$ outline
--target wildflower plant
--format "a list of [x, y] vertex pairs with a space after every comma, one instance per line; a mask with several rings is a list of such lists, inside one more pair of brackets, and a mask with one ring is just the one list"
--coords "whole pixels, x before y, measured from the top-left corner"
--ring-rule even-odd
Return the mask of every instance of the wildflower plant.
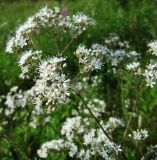
[[[61, 125], [60, 132], [60, 137], [55, 139], [47, 140], [36, 149], [37, 157], [44, 158], [48, 158], [51, 152], [62, 152], [74, 159], [88, 160], [95, 159], [104, 159], [108, 160], [119, 159], [123, 159], [128, 160], [125, 149], [126, 145], [124, 145], [127, 137], [133, 139], [132, 143], [136, 146], [145, 141], [148, 136], [148, 131], [145, 129], [130, 131], [130, 124], [133, 116], [137, 117], [136, 108], [139, 105], [138, 94], [132, 99], [129, 97], [127, 92], [124, 97], [123, 88], [123, 83], [126, 75], [131, 77], [140, 91], [142, 85], [146, 83], [146, 86], [153, 88], [157, 81], [157, 64], [151, 59], [149, 64], [142, 65], [140, 60], [141, 54], [131, 49], [128, 41], [121, 41], [117, 34], [110, 34], [103, 44], [93, 43], [90, 47], [85, 44], [79, 44], [71, 54], [74, 58], [74, 62], [78, 68], [78, 72], [71, 76], [68, 69], [70, 65], [68, 59], [68, 47], [84, 32], [91, 26], [96, 24], [93, 19], [81, 12], [73, 15], [65, 14], [57, 7], [51, 8], [45, 7], [40, 9], [37, 13], [30, 17], [21, 25], [17, 29], [14, 35], [8, 41], [6, 45], [6, 52], [10, 54], [19, 54], [18, 65], [21, 70], [19, 78], [32, 81], [31, 87], [27, 90], [21, 90], [16, 86], [11, 89], [6, 96], [1, 96], [0, 103], [4, 102], [6, 108], [1, 111], [7, 116], [13, 118], [16, 111], [23, 110], [21, 117], [27, 120], [28, 125], [35, 129], [38, 127], [44, 129], [44, 125], [51, 122], [51, 115], [56, 114], [58, 110], [66, 107], [72, 105], [71, 109]], [[123, 113], [125, 117], [118, 118], [119, 114], [115, 113], [117, 104], [110, 104], [106, 103], [105, 98], [100, 93], [98, 86], [103, 86], [104, 81], [103, 77], [98, 73], [101, 69], [109, 78], [110, 75], [119, 77], [120, 81], [120, 94], [119, 98]], [[39, 45], [37, 37], [45, 33], [49, 34], [49, 39], [53, 39], [55, 49], [53, 48], [46, 50], [42, 47], [44, 44]], [[156, 42], [152, 42], [147, 45], [152, 56], [156, 56]], [[63, 40], [70, 37], [69, 42], [62, 48], [56, 39]], [[118, 141], [114, 140], [117, 129], [121, 131], [119, 135], [116, 135]], [[134, 76], [142, 77], [141, 85]], [[154, 153], [155, 148], [150, 147]], [[114, 97], [109, 97], [114, 102]], [[4, 120], [4, 125], [9, 122]], [[94, 96], [90, 93], [95, 92]], [[131, 112], [128, 111], [131, 106]], [[140, 151], [141, 152], [140, 146], [138, 146]]]

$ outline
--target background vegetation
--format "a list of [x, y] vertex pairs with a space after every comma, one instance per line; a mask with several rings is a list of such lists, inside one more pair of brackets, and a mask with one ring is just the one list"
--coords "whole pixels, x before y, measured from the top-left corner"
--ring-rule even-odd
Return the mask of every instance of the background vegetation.
[[[146, 45], [148, 42], [157, 38], [157, 0], [143, 0], [67, 0], [63, 1], [47, 0], [0, 0], [0, 95], [5, 95], [12, 86], [17, 85], [24, 89], [28, 89], [32, 82], [20, 80], [18, 76], [20, 72], [16, 62], [18, 55], [7, 55], [5, 52], [5, 44], [9, 36], [13, 34], [17, 26], [23, 22], [28, 16], [30, 16], [42, 7], [46, 5], [50, 7], [57, 6], [68, 9], [69, 14], [75, 13], [79, 11], [82, 11], [92, 17], [96, 20], [96, 25], [83, 34], [73, 45], [71, 45], [68, 51], [69, 53], [76, 49], [76, 44], [83, 43], [89, 45], [94, 42], [104, 43], [106, 37], [111, 33], [117, 33], [121, 39], [129, 41], [132, 49], [134, 49], [142, 54], [142, 61], [145, 61], [147, 57], [145, 54], [146, 50]], [[48, 126], [43, 126], [43, 128], [32, 129], [25, 126], [24, 122], [14, 122], [10, 119], [8, 127], [4, 129], [0, 126], [0, 159], [8, 160], [13, 159], [34, 159], [37, 150], [43, 142], [50, 140], [58, 135], [61, 122], [63, 122], [68, 115], [68, 110], [72, 107], [67, 106], [68, 109], [62, 110], [58, 110], [56, 114], [52, 114], [53, 119]], [[144, 128], [152, 128], [151, 133], [151, 139], [148, 140], [148, 144], [151, 143], [157, 144], [157, 120], [156, 116], [157, 110], [157, 87], [152, 90], [148, 89], [144, 89], [141, 94], [140, 106], [141, 106], [139, 114], [145, 119]], [[117, 102], [120, 105], [118, 94], [122, 91], [119, 87], [119, 78], [113, 76], [106, 76], [104, 69], [100, 74], [103, 76], [103, 87], [105, 100], [112, 110], [113, 103]], [[123, 90], [127, 95], [128, 89], [130, 95], [134, 95], [134, 90], [131, 90], [130, 80], [128, 76], [128, 79], [123, 79], [124, 86]], [[52, 44], [47, 41], [46, 34], [41, 40], [45, 49], [48, 51]], [[54, 160], [63, 159], [68, 159], [64, 155], [56, 154], [52, 156]], [[126, 152], [128, 157], [132, 159], [134, 152], [128, 148]], [[75, 70], [75, 67], [72, 71], [72, 74]], [[89, 94], [94, 94], [94, 92], [90, 92]], [[136, 120], [134, 123], [136, 127]], [[118, 110], [119, 108], [114, 109]]]

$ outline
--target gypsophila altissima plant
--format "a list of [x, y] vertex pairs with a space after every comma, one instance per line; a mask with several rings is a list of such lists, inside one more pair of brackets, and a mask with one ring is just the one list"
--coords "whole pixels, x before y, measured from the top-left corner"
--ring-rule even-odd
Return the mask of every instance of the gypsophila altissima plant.
[[[145, 144], [143, 148], [139, 145], [146, 143], [145, 142], [149, 136], [147, 129], [142, 129], [142, 121], [137, 108], [140, 103], [139, 97], [142, 86], [154, 87], [157, 81], [157, 63], [152, 59], [146, 64], [141, 64], [141, 54], [131, 49], [128, 41], [122, 41], [118, 35], [112, 33], [100, 44], [96, 42], [88, 46], [82, 42], [72, 51], [67, 50], [76, 38], [86, 31], [90, 27], [96, 24], [93, 19], [81, 12], [73, 15], [64, 14], [60, 8], [56, 7], [52, 8], [44, 7], [32, 16], [27, 19], [23, 24], [19, 26], [12, 37], [10, 37], [6, 45], [6, 52], [10, 54], [19, 54], [18, 65], [21, 71], [19, 78], [28, 80], [32, 82], [31, 87], [27, 90], [21, 90], [16, 86], [10, 89], [6, 96], [1, 96], [0, 103], [4, 102], [5, 108], [0, 111], [7, 117], [3, 122], [3, 126], [8, 124], [7, 118], [12, 118], [15, 121], [25, 119], [28, 126], [35, 129], [39, 128], [44, 131], [44, 126], [52, 120], [52, 114], [57, 114], [57, 110], [71, 106], [73, 107], [66, 116], [64, 115], [64, 120], [59, 132], [60, 138], [53, 138], [42, 143], [36, 150], [36, 157], [45, 158], [51, 158], [51, 153], [64, 153], [68, 158], [86, 160], [98, 159], [113, 160], [122, 159], [127, 160], [127, 149], [129, 148], [125, 142], [128, 141], [136, 148], [133, 154], [140, 153], [139, 157], [144, 158], [140, 154], [144, 153]], [[101, 92], [104, 86], [109, 87], [110, 83], [103, 76], [99, 74], [101, 70], [108, 79], [112, 76], [118, 78], [118, 86], [116, 91], [118, 96], [118, 104], [111, 92], [113, 91], [108, 91], [105, 98]], [[37, 38], [45, 33], [49, 35], [49, 39], [53, 39], [53, 48], [46, 50], [45, 44], [40, 44]], [[76, 63], [77, 69], [77, 73], [70, 74], [69, 67], [69, 55], [69, 51], [75, 60], [70, 63]], [[157, 50], [155, 41], [148, 44], [148, 53], [152, 53], [151, 56], [156, 56]], [[133, 118], [138, 119], [138, 125], [130, 128], [130, 123]], [[147, 156], [156, 149], [156, 146], [147, 146], [148, 150]], [[130, 93], [125, 90], [124, 82], [126, 85], [133, 83]], [[103, 99], [110, 99], [114, 102], [109, 104]], [[61, 45], [60, 42], [69, 39], [68, 43]], [[120, 113], [116, 113], [119, 103], [121, 108]], [[135, 87], [137, 89], [135, 94], [131, 97]], [[129, 80], [125, 77], [132, 77]], [[119, 115], [124, 115], [119, 119]]]
[[144, 66], [141, 66], [139, 62], [136, 60], [126, 65], [127, 70], [134, 72], [132, 73], [143, 78], [145, 81], [146, 86], [153, 88], [156, 84], [157, 80], [156, 72], [157, 74], [157, 64], [155, 58], [156, 60], [156, 43], [157, 45], [156, 41], [155, 41], [148, 43], [148, 55], [149, 53], [151, 57]]
[[[19, 61], [19, 65], [21, 69], [22, 73], [20, 75], [21, 78], [31, 78], [35, 79], [35, 85], [31, 88], [34, 95], [36, 106], [42, 106], [42, 104], [51, 106], [59, 104], [68, 102], [70, 93], [69, 94], [70, 83], [69, 85], [70, 80], [63, 71], [66, 66], [66, 59], [64, 55], [60, 55], [49, 57], [44, 60], [42, 56], [45, 52], [37, 50], [34, 44], [32, 36], [33, 35], [48, 29], [57, 34], [66, 33], [70, 35], [72, 40], [76, 38], [91, 25], [95, 23], [93, 19], [89, 18], [88, 16], [81, 13], [71, 16], [66, 16], [62, 15], [60, 10], [57, 6], [52, 9], [45, 7], [38, 12], [33, 16], [28, 18], [17, 30], [15, 34], [8, 42], [5, 50], [9, 53], [19, 52], [18, 53], [22, 52]], [[66, 45], [62, 52], [66, 49]]]

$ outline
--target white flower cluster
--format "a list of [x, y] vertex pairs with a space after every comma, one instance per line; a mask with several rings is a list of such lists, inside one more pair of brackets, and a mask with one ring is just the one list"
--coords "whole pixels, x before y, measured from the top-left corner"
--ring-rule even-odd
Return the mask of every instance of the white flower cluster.
[[[101, 116], [105, 113], [106, 105], [105, 101], [103, 100], [97, 99], [99, 98], [95, 98], [91, 100], [88, 100], [88, 101], [87, 105], [95, 116], [96, 118], [97, 116], [97, 118]], [[80, 102], [78, 106], [78, 108], [79, 112], [84, 114], [86, 115], [90, 115], [89, 111], [87, 111], [89, 110], [85, 108], [82, 102]], [[74, 113], [72, 114], [76, 114], [78, 113]]]
[[153, 56], [154, 55], [157, 56], [157, 41], [153, 41], [153, 42], [148, 43], [149, 50]]
[[110, 33], [108, 37], [105, 38], [105, 45], [106, 43], [107, 47], [117, 49], [118, 48], [129, 49], [130, 48], [129, 43], [128, 41], [121, 41], [119, 36], [115, 33]]
[[102, 77], [100, 76], [96, 76], [96, 75], [93, 77], [91, 77], [92, 85], [92, 87], [96, 87], [102, 83]]
[[74, 24], [73, 28], [75, 32], [79, 35], [80, 34], [87, 29], [90, 25], [94, 25], [95, 23], [95, 21], [86, 15], [83, 14], [85, 13], [80, 12], [82, 13], [79, 13], [75, 15], [73, 15], [72, 20]]
[[125, 126], [124, 122], [120, 119], [114, 117], [110, 117], [106, 125], [105, 124], [105, 129], [109, 131], [107, 132], [113, 132], [116, 128], [120, 126], [123, 127]]
[[[106, 136], [101, 129], [94, 128], [89, 126], [90, 122], [89, 122], [88, 118], [83, 118], [79, 116], [75, 116], [77, 117], [68, 118], [63, 125], [61, 130], [61, 134], [66, 138], [63, 139], [53, 140], [49, 142], [44, 143], [41, 147], [37, 152], [40, 158], [46, 158], [49, 150], [58, 151], [68, 151], [70, 157], [76, 158], [84, 160], [89, 160], [93, 158], [96, 155], [103, 158], [108, 160], [113, 159], [114, 156], [119, 154], [122, 151], [120, 146], [109, 140]], [[112, 126], [118, 126], [118, 121], [110, 120], [111, 121], [107, 123], [107, 127], [105, 124], [103, 128], [112, 128]]]
[[36, 69], [41, 61], [42, 53], [42, 51], [37, 51], [29, 50], [24, 52], [23, 52], [19, 60], [19, 62], [18, 62], [22, 72], [20, 75], [21, 78], [30, 78], [31, 74], [33, 77], [36, 72], [37, 75], [36, 70]]
[[131, 105], [131, 99], [126, 99], [125, 98], [124, 103], [125, 108], [127, 108], [128, 109]]
[[77, 80], [77, 83], [76, 81], [75, 86], [76, 90], [80, 91], [80, 90], [84, 91], [82, 90], [86, 91], [84, 90], [88, 91], [88, 87], [92, 88], [90, 87], [94, 88], [93, 89], [98, 87], [96, 86], [99, 86], [102, 82], [102, 77], [100, 76], [94, 75], [96, 76], [89, 77], [85, 77], [79, 80]]
[[140, 129], [142, 130], [133, 131], [131, 135], [130, 133], [129, 136], [133, 138], [136, 142], [139, 142], [145, 140], [149, 135], [148, 136], [148, 131], [144, 129]]
[[[154, 155], [155, 156], [154, 160], [156, 160], [157, 156], [157, 143], [156, 145], [152, 145], [148, 147], [147, 148], [148, 154], [152, 155], [150, 156]], [[152, 158], [152, 160], [153, 160], [153, 159]]]
[[75, 37], [82, 33], [82, 32], [88, 28], [88, 26], [93, 25], [95, 21], [82, 13], [79, 13], [71, 17], [62, 15], [59, 8], [57, 7], [52, 8], [54, 9], [50, 9], [46, 7], [45, 7], [43, 8], [33, 16], [28, 18], [17, 30], [15, 34], [7, 43], [6, 48], [6, 52], [11, 53], [16, 52], [14, 51], [19, 51], [30, 44], [32, 44], [32, 34], [38, 33], [38, 32], [43, 30], [43, 28], [47, 28], [47, 27], [51, 28], [52, 32], [68, 32], [73, 33]]
[[50, 27], [55, 26], [57, 26], [58, 22], [62, 19], [60, 18], [64, 18], [60, 15], [60, 9], [57, 7], [52, 8], [54, 9], [50, 9], [46, 7], [45, 7], [41, 9], [40, 8], [39, 12], [36, 13], [34, 17], [37, 19], [38, 24], [44, 27], [46, 26]]
[[36, 14], [26, 20], [22, 25], [17, 28], [15, 35], [9, 40], [6, 47], [6, 51], [9, 53], [18, 52], [23, 52], [18, 62], [22, 72], [20, 76], [22, 78], [32, 78], [32, 76], [34, 81], [35, 79], [35, 84], [30, 91], [35, 100], [35, 108], [38, 108], [42, 106], [48, 106], [48, 111], [52, 110], [53, 106], [58, 104], [67, 103], [69, 100], [69, 96], [70, 80], [66, 76], [63, 70], [66, 65], [65, 60], [62, 56], [58, 57], [47, 58], [46, 60], [42, 59], [45, 56], [42, 56], [42, 51], [36, 50], [36, 46], [35, 46], [32, 38], [34, 35], [48, 30], [50, 34], [55, 33], [69, 33], [74, 38], [75, 38], [90, 26], [94, 24], [94, 20], [90, 18], [82, 13], [79, 13], [73, 16], [63, 15], [59, 8], [55, 7], [52, 9], [45, 7], [41, 9]]
[[112, 67], [116, 67], [121, 64], [124, 60], [126, 61], [132, 59], [137, 59], [137, 58], [139, 55], [140, 54], [135, 51], [126, 51], [122, 49], [117, 49], [119, 50], [110, 50], [109, 54], [107, 56], [107, 60], [111, 65]]
[[101, 50], [106, 52], [105, 57], [105, 59], [108, 65], [109, 63], [114, 71], [115, 69], [115, 68], [125, 63], [125, 65], [129, 61], [133, 59], [134, 60], [138, 59], [138, 58], [140, 54], [135, 51], [130, 51], [130, 47], [128, 41], [121, 41], [119, 36], [117, 34], [113, 33], [111, 33], [105, 40], [105, 46], [107, 47], [101, 47]]
[[[145, 82], [146, 82], [146, 86], [148, 86], [152, 88], [156, 85], [157, 81], [157, 64], [154, 58], [149, 60], [151, 61], [150, 62], [146, 64], [143, 68], [141, 67], [139, 62], [135, 61], [131, 63], [126, 65], [126, 69], [132, 71], [134, 71], [132, 72], [136, 75], [142, 76], [140, 77], [144, 78]], [[148, 44], [149, 49], [148, 51], [153, 55], [157, 56], [157, 41], [153, 41]]]
[[118, 155], [121, 151], [122, 151], [120, 146], [116, 144], [111, 141], [106, 137], [101, 129], [90, 129], [87, 134], [84, 135], [84, 144], [85, 146], [89, 146], [88, 152], [86, 152], [90, 155], [88, 155], [88, 159], [91, 159], [93, 155], [94, 158], [94, 155], [98, 154], [99, 156], [104, 158], [105, 159], [109, 159], [107, 160], [113, 159], [112, 157], [112, 153], [114, 153]]
[[35, 97], [35, 102], [37, 106], [39, 106], [46, 105], [50, 107], [49, 109], [51, 110], [54, 105], [65, 103], [69, 101], [69, 95], [70, 79], [67, 79], [65, 73], [64, 75], [62, 69], [65, 64], [66, 63], [62, 63], [65, 61], [65, 58], [62, 58], [54, 57], [47, 60], [43, 60], [40, 65], [39, 68], [39, 79], [36, 80], [36, 84], [33, 86], [32, 90], [33, 94]]
[[152, 64], [151, 63], [147, 65], [145, 71], [144, 69], [143, 75], [145, 79], [147, 86], [151, 87], [152, 89], [154, 87], [157, 82], [157, 64], [156, 63]]
[[138, 62], [133, 62], [131, 63], [126, 66], [127, 70], [137, 71], [135, 70], [139, 69], [140, 65], [140, 63]]
[[37, 24], [34, 17], [29, 17], [26, 22], [23, 23], [17, 30], [15, 34], [16, 35], [11, 38], [10, 39], [7, 43], [6, 48], [6, 52], [9, 53], [15, 53], [13, 52], [18, 51], [22, 49], [29, 44], [30, 38], [30, 34], [35, 31], [38, 27], [37, 28]]
[[48, 150], [50, 149], [54, 150], [59, 151], [67, 147], [68, 146], [64, 146], [68, 144], [65, 144], [64, 140], [60, 139], [57, 140], [54, 140], [47, 142], [42, 145], [41, 150], [40, 148], [37, 152], [39, 156], [39, 157], [44, 158], [46, 158], [48, 155]]
[[157, 63], [152, 63], [152, 62], [146, 65], [144, 70], [140, 67], [140, 63], [138, 62], [133, 62], [131, 63], [126, 66], [127, 70], [134, 71], [132, 72], [136, 75], [142, 76], [144, 79], [146, 83], [146, 85], [152, 88], [154, 87], [157, 82]]
[[[50, 119], [49, 115], [45, 115], [44, 112], [43, 108], [37, 108], [33, 109], [32, 106], [34, 106], [34, 100], [32, 96], [32, 91], [30, 90], [25, 91], [19, 90], [17, 86], [12, 87], [6, 96], [2, 96], [0, 97], [3, 101], [4, 99], [4, 105], [7, 106], [3, 109], [4, 111], [4, 115], [5, 113], [6, 117], [12, 116], [18, 109], [18, 113], [19, 113], [17, 116], [21, 116], [20, 112], [21, 113], [23, 113], [22, 115], [24, 115], [24, 113], [26, 113], [25, 116], [27, 117], [29, 114], [28, 125], [34, 128], [41, 124], [45, 124], [49, 122], [50, 120]], [[13, 119], [14, 121], [16, 118], [17, 117], [15, 115]], [[27, 110], [27, 112], [23, 112], [25, 111], [23, 110]], [[5, 121], [8, 123], [8, 120]]]
[[44, 8], [42, 8], [35, 16], [37, 19], [39, 24], [43, 26], [43, 27], [48, 26], [48, 27], [52, 27], [56, 30], [59, 30], [63, 32], [67, 32], [68, 31], [72, 33], [76, 36], [77, 36], [87, 29], [90, 25], [94, 25], [95, 23], [95, 21], [94, 20], [83, 13], [82, 12], [72, 16], [72, 17], [67, 15], [63, 15], [58, 7], [54, 7], [54, 9], [49, 9], [46, 7]]
[[30, 96], [28, 92], [25, 92], [21, 90], [18, 90], [18, 87], [16, 86], [12, 88], [11, 88], [7, 95], [6, 95], [5, 99], [5, 103], [4, 104], [8, 107], [5, 110], [5, 115], [8, 116], [13, 113], [14, 113], [14, 111], [18, 108], [22, 108], [26, 107], [29, 96]]
[[100, 51], [100, 48], [96, 47], [98, 48], [92, 49], [93, 48], [89, 49], [84, 45], [80, 45], [77, 49], [75, 53], [75, 54], [77, 57], [80, 64], [81, 66], [82, 64], [81, 72], [89, 72], [87, 71], [92, 70], [97, 69], [95, 70], [101, 69], [101, 68], [103, 64], [103, 57], [104, 51], [103, 53], [101, 49]]
[[61, 130], [61, 134], [66, 136], [67, 140], [71, 141], [74, 137], [75, 139], [75, 134], [83, 134], [86, 129], [86, 126], [82, 125], [82, 120], [83, 120], [86, 125], [87, 123], [87, 119], [83, 119], [79, 115], [71, 118], [67, 118], [65, 122], [64, 122]]
[[106, 64], [111, 66], [112, 68], [116, 68], [122, 64], [125, 65], [122, 63], [127, 63], [127, 61], [129, 61], [133, 59], [136, 60], [138, 59], [139, 55], [140, 54], [135, 51], [126, 51], [125, 49], [121, 49], [109, 48], [105, 46], [101, 45], [97, 43], [96, 43], [92, 45], [90, 49], [89, 49], [84, 45], [80, 45], [76, 51], [75, 54], [77, 57], [82, 68], [81, 69], [82, 72], [86, 72], [87, 71], [97, 69], [95, 70], [101, 69], [102, 65], [106, 63]]

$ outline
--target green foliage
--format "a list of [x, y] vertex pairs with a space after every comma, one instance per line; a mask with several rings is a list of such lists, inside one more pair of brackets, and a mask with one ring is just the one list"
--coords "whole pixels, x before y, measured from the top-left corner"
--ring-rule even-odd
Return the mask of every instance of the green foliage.
[[[143, 61], [146, 59], [145, 50], [146, 52], [146, 44], [157, 37], [157, 11], [156, 9], [157, 1], [143, 0], [139, 1], [131, 0], [91, 0], [59, 1], [54, 1], [48, 0], [44, 1], [40, 0], [34, 3], [34, 1], [18, 1], [10, 2], [9, 0], [6, 2], [0, 2], [0, 81], [0, 95], [6, 94], [11, 86], [17, 85], [25, 89], [30, 88], [31, 82], [22, 81], [18, 79], [19, 69], [16, 63], [18, 55], [7, 55], [5, 52], [5, 44], [10, 35], [12, 35], [17, 26], [41, 7], [46, 5], [50, 6], [58, 5], [63, 8], [67, 8], [70, 15], [71, 14], [80, 11], [82, 11], [88, 14], [96, 20], [96, 26], [92, 27], [85, 33], [79, 37], [79, 39], [72, 44], [67, 51], [68, 55], [76, 49], [76, 44], [83, 43], [89, 45], [94, 42], [104, 43], [106, 36], [110, 33], [117, 33], [123, 40], [127, 40], [131, 42], [131, 47], [142, 53]], [[0, 159], [8, 160], [13, 159], [19, 159], [24, 160], [31, 159], [35, 159], [36, 151], [40, 146], [44, 142], [60, 136], [60, 130], [61, 124], [68, 116], [73, 106], [77, 105], [77, 99], [75, 104], [69, 104], [63, 107], [63, 109], [59, 109], [52, 116], [52, 121], [47, 125], [42, 128], [32, 129], [25, 126], [25, 121], [23, 120], [18, 124], [11, 121], [11, 119], [6, 129], [0, 132]], [[126, 120], [129, 116], [120, 99], [119, 95], [122, 95], [124, 99], [128, 96], [134, 98], [136, 93], [132, 88], [133, 83], [129, 74], [123, 75], [110, 76], [105, 74], [106, 70], [105, 69], [100, 73], [103, 78], [103, 83], [100, 89], [104, 94], [104, 98], [109, 106], [112, 106], [108, 111], [113, 110], [112, 114], [117, 113], [121, 114], [122, 111], [125, 115]], [[140, 99], [139, 106], [142, 106], [138, 114], [146, 121], [142, 123], [144, 128], [152, 128], [151, 132], [152, 138], [151, 142], [148, 141], [149, 145], [152, 141], [155, 145], [157, 142], [156, 136], [157, 128], [156, 122], [157, 120], [156, 116], [157, 110], [157, 101], [156, 96], [157, 92], [157, 88], [152, 90], [148, 89], [143, 89], [140, 94]], [[56, 47], [53, 40], [49, 42], [46, 34], [41, 37], [38, 37], [40, 41], [39, 48], [53, 53], [52, 46]], [[52, 154], [53, 160], [69, 159], [64, 154]], [[134, 156], [135, 150], [126, 149], [127, 157], [131, 160]], [[74, 72], [76, 73], [77, 66], [73, 66], [72, 62], [69, 67], [71, 70], [71, 76]], [[87, 94], [92, 97], [97, 92], [92, 90]], [[137, 127], [138, 116], [134, 121], [133, 127]], [[59, 48], [63, 48], [64, 44], [61, 40]], [[67, 61], [75, 60], [72, 55]], [[117, 108], [112, 107], [116, 101], [117, 103]], [[128, 139], [128, 144], [130, 143]]]

